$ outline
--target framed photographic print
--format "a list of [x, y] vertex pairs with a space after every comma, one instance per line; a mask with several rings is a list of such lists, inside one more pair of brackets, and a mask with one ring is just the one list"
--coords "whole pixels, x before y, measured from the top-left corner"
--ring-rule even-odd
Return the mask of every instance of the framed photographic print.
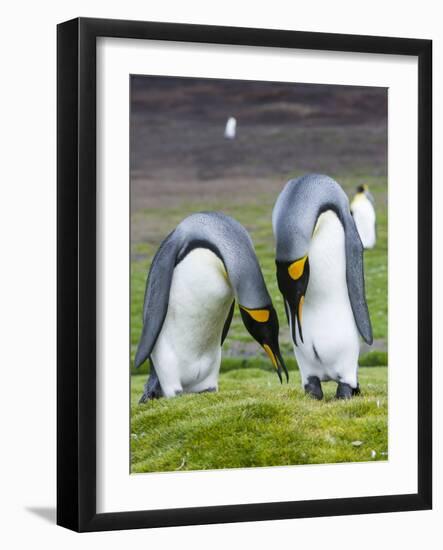
[[432, 43], [426, 40], [80, 18], [58, 25], [58, 524], [77, 531], [90, 531], [428, 509], [432, 506], [432, 350], [431, 165]]

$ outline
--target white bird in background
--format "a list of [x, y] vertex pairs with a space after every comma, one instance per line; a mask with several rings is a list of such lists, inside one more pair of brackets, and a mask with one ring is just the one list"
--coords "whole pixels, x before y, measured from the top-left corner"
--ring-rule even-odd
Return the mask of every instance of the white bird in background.
[[372, 249], [376, 243], [376, 216], [374, 207], [375, 203], [373, 196], [369, 191], [368, 185], [365, 184], [357, 187], [357, 192], [352, 201], [350, 207], [360, 238], [365, 249]]
[[224, 137], [227, 139], [235, 139], [236, 135], [236, 128], [237, 122], [235, 118], [233, 117], [229, 117], [226, 124], [225, 128]]

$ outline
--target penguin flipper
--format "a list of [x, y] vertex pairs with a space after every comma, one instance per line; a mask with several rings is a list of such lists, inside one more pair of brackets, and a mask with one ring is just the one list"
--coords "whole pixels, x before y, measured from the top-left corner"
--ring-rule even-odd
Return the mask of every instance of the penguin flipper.
[[346, 276], [349, 296], [356, 325], [360, 334], [367, 344], [371, 345], [373, 341], [373, 336], [371, 323], [365, 293], [365, 285], [363, 259], [363, 246], [353, 219], [350, 215], [345, 227], [346, 241]]
[[235, 305], [235, 301], [234, 299], [231, 306], [227, 317], [224, 326], [222, 334], [221, 343], [222, 346], [224, 342], [229, 331], [229, 330], [232, 320], [234, 312]]
[[162, 243], [153, 259], [147, 280], [145, 294], [143, 310], [143, 327], [134, 363], [137, 369], [145, 360], [149, 358], [162, 327], [168, 309], [169, 295], [173, 273], [179, 248], [178, 239], [174, 238], [174, 232], [172, 232]]

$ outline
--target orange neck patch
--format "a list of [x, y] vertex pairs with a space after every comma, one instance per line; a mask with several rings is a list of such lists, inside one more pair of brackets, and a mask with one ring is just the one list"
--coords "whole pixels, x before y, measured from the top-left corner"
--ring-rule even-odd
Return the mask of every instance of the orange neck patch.
[[290, 277], [294, 280], [298, 280], [303, 274], [305, 263], [307, 259], [307, 256], [304, 257], [292, 263], [288, 268], [288, 272]]
[[255, 321], [263, 323], [268, 321], [270, 316], [270, 314], [269, 310], [263, 309], [259, 309], [253, 310], [255, 309], [249, 309], [242, 306], [240, 306], [243, 310], [247, 312]]

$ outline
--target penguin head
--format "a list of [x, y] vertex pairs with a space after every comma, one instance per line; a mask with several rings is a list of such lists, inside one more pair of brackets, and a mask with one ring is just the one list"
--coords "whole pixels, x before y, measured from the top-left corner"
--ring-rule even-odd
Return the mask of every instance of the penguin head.
[[358, 185], [357, 188], [357, 193], [364, 193], [368, 191], [369, 191], [369, 186], [366, 184], [362, 184], [364, 185]]
[[284, 301], [286, 313], [291, 329], [293, 342], [297, 346], [296, 325], [298, 325], [300, 338], [303, 343], [302, 320], [302, 313], [304, 298], [307, 289], [309, 278], [309, 260], [307, 255], [305, 255], [291, 262], [276, 261], [277, 275], [277, 282]]
[[289, 378], [288, 371], [280, 352], [278, 337], [279, 335], [279, 327], [278, 318], [275, 309], [272, 305], [257, 309], [250, 309], [240, 305], [240, 310], [243, 322], [246, 328], [251, 335], [263, 348], [266, 352], [276, 370], [281, 382], [282, 382], [282, 369], [288, 382]]

